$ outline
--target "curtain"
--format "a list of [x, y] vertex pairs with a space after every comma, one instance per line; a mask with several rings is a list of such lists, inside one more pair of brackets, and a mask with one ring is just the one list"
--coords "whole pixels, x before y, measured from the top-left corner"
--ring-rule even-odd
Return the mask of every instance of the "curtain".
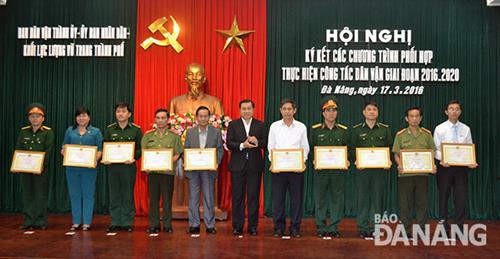
[[[74, 123], [74, 109], [82, 104], [91, 110], [91, 124], [103, 130], [106, 126], [114, 121], [114, 104], [119, 101], [133, 102], [134, 86], [136, 2], [132, 0], [115, 0], [101, 1], [97, 0], [75, 1], [55, 0], [51, 1], [35, 0], [17, 0], [0, 7], [0, 90], [1, 94], [0, 115], [2, 121], [0, 132], [0, 156], [1, 160], [0, 189], [0, 211], [9, 212], [19, 211], [22, 207], [19, 175], [12, 175], [9, 170], [16, 139], [22, 126], [28, 125], [26, 109], [31, 102], [40, 102], [46, 106], [46, 117], [45, 124], [53, 129], [56, 137], [54, 155], [50, 158], [49, 179], [49, 212], [65, 212], [70, 210], [64, 170], [62, 163], [62, 157], [59, 152], [66, 128]], [[125, 41], [125, 56], [118, 58], [100, 58], [96, 57], [80, 58], [73, 57], [47, 58], [22, 57], [22, 47], [26, 40], [17, 40], [17, 26], [68, 26], [72, 24], [78, 26], [122, 26], [131, 28], [131, 38]], [[107, 175], [103, 167], [99, 165], [95, 201], [95, 210], [99, 213], [107, 213], [108, 207]], [[92, 44], [97, 41], [75, 39], [75, 43]], [[53, 40], [46, 43], [63, 42], [67, 44], [73, 40]], [[121, 42], [117, 40], [113, 44]]]
[[[476, 147], [479, 168], [471, 171], [469, 176], [468, 209], [472, 219], [498, 219], [499, 192], [498, 167], [499, 139], [495, 136], [500, 130], [497, 111], [499, 76], [499, 62], [500, 12], [498, 8], [486, 7], [484, 3], [470, 0], [421, 1], [397, 0], [327, 1], [293, 1], [278, 0], [267, 2], [268, 32], [265, 118], [267, 126], [280, 118], [279, 103], [284, 97], [295, 99], [298, 105], [297, 119], [310, 126], [322, 121], [319, 105], [321, 82], [286, 82], [281, 80], [281, 67], [310, 65], [304, 62], [304, 50], [313, 47], [320, 48], [326, 44], [325, 29], [342, 29], [346, 27], [353, 29], [411, 29], [413, 34], [412, 41], [416, 49], [429, 49], [434, 51], [434, 59], [430, 67], [459, 67], [461, 76], [459, 83], [441, 84], [424, 83], [426, 92], [420, 96], [381, 96], [367, 97], [338, 95], [338, 122], [351, 126], [364, 121], [361, 112], [363, 104], [370, 99], [378, 102], [380, 110], [380, 121], [390, 125], [393, 134], [406, 126], [404, 118], [406, 108], [416, 105], [423, 107], [422, 126], [432, 130], [440, 123], [446, 120], [442, 110], [449, 100], [459, 99], [463, 106], [461, 121], [470, 126]], [[353, 218], [356, 214], [356, 189], [353, 169], [346, 172], [345, 215]], [[397, 178], [394, 166], [387, 180], [384, 201], [384, 209], [389, 212], [397, 212]], [[312, 155], [308, 161], [305, 182], [304, 214], [311, 217], [314, 213]], [[435, 175], [429, 178], [429, 216], [438, 217], [437, 191]], [[329, 43], [328, 48], [363, 49], [372, 48], [376, 49], [393, 48], [394, 45], [355, 43], [351, 46], [345, 46], [341, 43]], [[265, 173], [265, 215], [272, 215], [270, 183], [270, 173]]]
[[[207, 80], [205, 92], [219, 98], [222, 102], [226, 114], [235, 119], [239, 118], [238, 102], [243, 99], [250, 98], [256, 103], [255, 117], [263, 120], [264, 108], [264, 96], [266, 49], [266, 6], [264, 0], [250, 1], [229, 0], [225, 1], [179, 1], [169, 0], [165, 1], [141, 0], [138, 3], [135, 97], [135, 121], [146, 130], [150, 129], [154, 119], [154, 111], [161, 107], [167, 108], [171, 97], [184, 94], [189, 90], [184, 80], [186, 66], [193, 62], [204, 64]], [[140, 43], [151, 36], [162, 40], [160, 33], [152, 34], [147, 27], [159, 17], [166, 17], [168, 22], [163, 26], [172, 33], [172, 22], [168, 16], [173, 17], [179, 25], [181, 30], [177, 40], [185, 49], [178, 54], [171, 46], [161, 47], [153, 45], [146, 50], [142, 49]], [[217, 29], [228, 30], [236, 16], [240, 30], [252, 30], [256, 31], [243, 39], [246, 55], [234, 46], [223, 52], [223, 48], [226, 38], [217, 32]], [[228, 152], [225, 152], [224, 161], [220, 167], [218, 179], [218, 206], [222, 209], [231, 209], [230, 175], [227, 170]], [[138, 170], [135, 193], [136, 213], [140, 215], [147, 214], [149, 206], [146, 175]]]

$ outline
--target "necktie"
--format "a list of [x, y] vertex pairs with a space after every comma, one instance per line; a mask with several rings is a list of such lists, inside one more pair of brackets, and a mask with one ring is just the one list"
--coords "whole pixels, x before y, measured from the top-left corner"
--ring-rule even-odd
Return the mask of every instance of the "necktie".
[[452, 139], [454, 143], [458, 143], [458, 128], [456, 124], [452, 126], [453, 130], [453, 139]]

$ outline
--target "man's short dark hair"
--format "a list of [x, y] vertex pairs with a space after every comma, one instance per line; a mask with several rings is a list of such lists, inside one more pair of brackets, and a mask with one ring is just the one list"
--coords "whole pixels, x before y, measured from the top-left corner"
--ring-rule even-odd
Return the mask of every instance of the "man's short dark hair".
[[451, 100], [446, 106], [444, 110], [447, 110], [450, 105], [454, 104], [458, 104], [461, 110], [462, 108], [461, 103], [457, 100]]
[[255, 105], [253, 101], [249, 99], [244, 99], [240, 101], [239, 104], [239, 108], [241, 108], [242, 104], [247, 103], [251, 103], [253, 109], [254, 107], [255, 109]]
[[296, 105], [295, 101], [291, 99], [286, 98], [282, 100], [280, 104], [280, 108], [281, 108], [286, 104], [288, 103], [291, 104], [294, 109], [296, 109]]
[[169, 116], [169, 111], [165, 108], [160, 108], [155, 111], [155, 117], [158, 113], [162, 112], [164, 112], [168, 115], [166, 116]]
[[131, 114], [132, 111], [130, 107], [129, 103], [123, 102], [119, 102], [115, 105], [114, 109], [116, 113], [116, 110], [119, 108], [126, 108], [128, 112], [130, 112]]
[[406, 110], [406, 117], [408, 116], [410, 111], [414, 110], [418, 110], [419, 111], [419, 115], [422, 116], [422, 108], [418, 106], [414, 106], [409, 108]]
[[207, 110], [208, 112], [209, 117], [210, 115], [210, 111], [208, 107], [204, 106], [199, 106], [201, 107], [198, 107], [195, 114], [196, 114], [197, 117], [199, 112], [199, 111], [203, 110]]
[[365, 103], [363, 107], [363, 110], [365, 110], [367, 106], [371, 105], [372, 106], [376, 107], [377, 109], [379, 108], [377, 103], [374, 101], [369, 101]]

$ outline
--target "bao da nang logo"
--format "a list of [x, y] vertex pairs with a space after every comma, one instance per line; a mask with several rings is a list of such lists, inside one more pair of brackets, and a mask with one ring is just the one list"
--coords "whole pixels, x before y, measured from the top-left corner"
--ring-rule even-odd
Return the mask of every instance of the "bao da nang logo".
[[[403, 244], [406, 246], [417, 246], [421, 244], [425, 246], [435, 246], [440, 244], [447, 246], [454, 246], [460, 243], [463, 246], [485, 246], [487, 243], [487, 227], [483, 224], [464, 224], [462, 229], [453, 223], [448, 231], [443, 224], [439, 223], [433, 231], [431, 231], [431, 226], [426, 224], [422, 227], [417, 224], [413, 224], [410, 233], [407, 233], [403, 224], [398, 219], [397, 214], [383, 214], [375, 214], [374, 223], [375, 223], [374, 242], [375, 246], [395, 246], [398, 244]], [[396, 227], [393, 229], [394, 223]]]

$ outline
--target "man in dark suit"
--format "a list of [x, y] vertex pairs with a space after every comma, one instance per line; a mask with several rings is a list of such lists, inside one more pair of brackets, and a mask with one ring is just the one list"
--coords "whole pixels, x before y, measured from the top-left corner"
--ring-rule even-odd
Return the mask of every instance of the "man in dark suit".
[[[188, 212], [189, 224], [189, 228], [188, 233], [192, 235], [199, 235], [200, 231], [200, 214], [199, 210], [200, 202], [200, 188], [203, 195], [204, 222], [206, 227], [207, 234], [216, 234], [215, 223], [215, 182], [217, 178], [217, 171], [212, 171], [204, 170], [202, 171], [186, 171], [186, 176], [189, 180], [189, 208]], [[184, 145], [185, 149], [192, 148], [216, 148], [216, 159], [217, 165], [220, 165], [224, 152], [221, 134], [220, 130], [208, 124], [210, 116], [210, 110], [205, 106], [200, 106], [196, 111], [196, 117], [198, 126], [191, 128], [187, 130], [185, 143]]]
[[231, 157], [228, 168], [231, 173], [232, 205], [232, 226], [234, 235], [242, 235], [245, 218], [245, 194], [247, 198], [248, 208], [248, 233], [253, 236], [257, 235], [257, 229], [259, 213], [260, 199], [260, 190], [262, 173], [264, 166], [263, 151], [266, 147], [267, 137], [263, 122], [253, 118], [254, 110], [254, 101], [247, 99], [240, 101], [239, 105], [241, 118], [233, 121], [229, 124], [227, 132], [227, 145], [231, 152]]

